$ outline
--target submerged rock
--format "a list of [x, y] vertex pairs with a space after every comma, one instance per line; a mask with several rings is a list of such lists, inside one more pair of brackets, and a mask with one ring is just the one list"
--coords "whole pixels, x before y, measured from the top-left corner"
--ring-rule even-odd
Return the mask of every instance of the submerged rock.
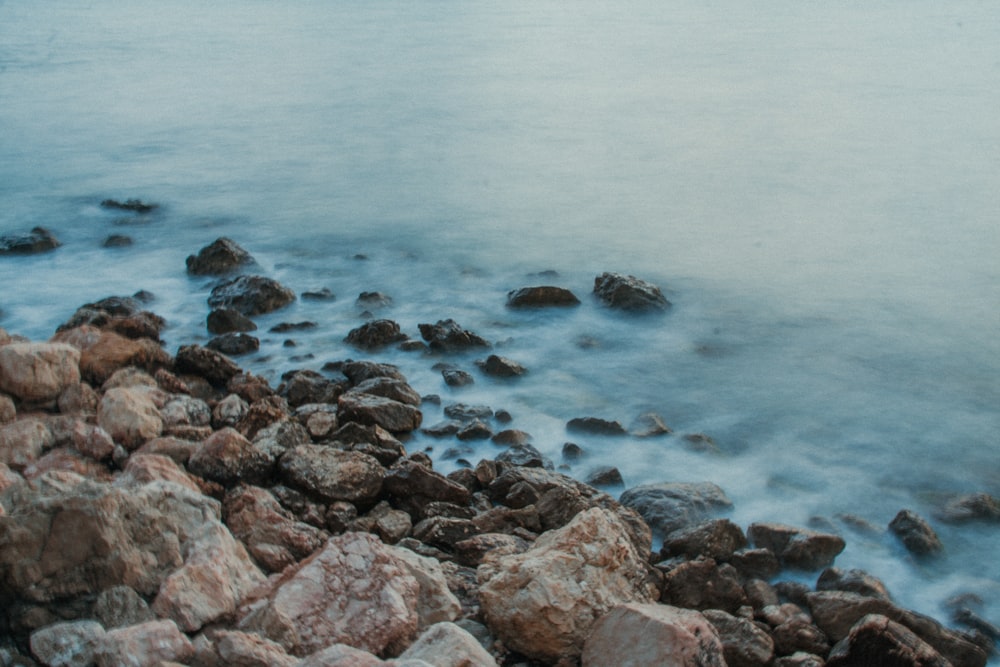
[[52, 232], [45, 228], [40, 226], [32, 229], [28, 234], [20, 235], [10, 235], [0, 236], [0, 255], [9, 254], [35, 254], [54, 250], [61, 245]]
[[507, 306], [514, 308], [563, 307], [580, 305], [580, 301], [570, 290], [553, 286], [535, 286], [522, 288], [510, 291], [507, 296]]
[[152, 203], [147, 203], [137, 199], [128, 199], [124, 201], [109, 198], [100, 202], [101, 207], [105, 208], [128, 211], [143, 214], [149, 213], [158, 208], [158, 204]]
[[458, 323], [451, 319], [441, 320], [434, 324], [419, 324], [418, 327], [423, 338], [432, 350], [436, 351], [449, 352], [478, 347], [490, 347], [490, 343], [473, 332], [463, 329]]
[[668, 309], [671, 304], [664, 296], [659, 287], [630, 275], [625, 275], [617, 273], [604, 273], [595, 278], [594, 289], [594, 294], [610, 307], [623, 310], [636, 312], [645, 311], [662, 311]]

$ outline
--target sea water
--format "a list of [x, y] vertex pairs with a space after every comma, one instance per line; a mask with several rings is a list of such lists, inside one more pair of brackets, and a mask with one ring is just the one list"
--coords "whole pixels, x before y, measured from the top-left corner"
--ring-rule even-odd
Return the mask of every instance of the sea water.
[[[204, 340], [210, 279], [187, 277], [184, 258], [223, 235], [252, 252], [261, 270], [299, 292], [328, 288], [336, 300], [307, 301], [259, 318], [261, 350], [238, 361], [278, 385], [282, 372], [352, 357], [398, 363], [419, 393], [506, 410], [556, 466], [568, 440], [587, 451], [567, 472], [581, 478], [600, 465], [618, 466], [628, 487], [659, 481], [716, 482], [733, 501], [732, 520], [818, 525], [843, 532], [849, 545], [836, 564], [882, 577], [899, 603], [944, 619], [949, 597], [975, 591], [987, 601], [980, 613], [1000, 622], [1000, 527], [934, 523], [947, 548], [935, 561], [914, 561], [884, 528], [901, 508], [929, 517], [952, 495], [1000, 489], [1000, 4], [970, 0], [895, 2], [424, 2], [262, 1], [89, 2], [5, 0], [0, 12], [0, 234], [49, 227], [64, 245], [47, 255], [0, 258], [0, 327], [44, 340], [83, 303], [144, 289], [156, 295], [151, 308], [167, 319], [166, 348]], [[366, 316], [354, 300], [361, 291], [384, 291], [394, 304], [372, 314], [393, 319], [416, 339], [418, 324], [451, 317], [530, 370], [515, 382], [489, 379], [474, 368], [482, 352], [440, 358], [392, 350], [366, 354], [342, 341]], [[674, 305], [666, 315], [633, 317], [603, 308], [590, 294], [595, 276], [607, 270], [630, 273], [660, 285]], [[592, 416], [629, 422], [647, 411], [661, 414], [675, 432], [659, 439], [567, 434], [567, 419]], [[508, 290], [536, 284], [559, 284], [582, 298], [578, 308], [524, 312], [504, 307]], [[419, 433], [406, 443], [410, 450], [427, 448], [441, 471], [500, 453], [493, 444], [435, 440]], [[138, 198], [161, 206], [146, 217], [100, 207], [105, 198]], [[476, 375], [472, 387], [449, 389], [434, 364], [445, 360]], [[270, 334], [274, 323], [316, 321], [313, 330]], [[133, 238], [127, 248], [101, 247], [111, 233]], [[704, 452], [682, 436], [708, 435], [716, 447]], [[856, 532], [840, 516], [867, 520], [877, 532]], [[425, 424], [442, 420], [441, 407], [426, 403]]]

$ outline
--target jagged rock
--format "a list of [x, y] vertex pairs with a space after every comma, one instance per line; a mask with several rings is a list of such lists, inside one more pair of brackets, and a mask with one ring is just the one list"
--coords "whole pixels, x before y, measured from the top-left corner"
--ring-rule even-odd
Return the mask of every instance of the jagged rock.
[[775, 626], [772, 630], [771, 634], [777, 653], [788, 655], [800, 652], [816, 655], [827, 655], [830, 649], [829, 639], [821, 629], [804, 619], [793, 617]]
[[115, 446], [113, 439], [109, 433], [99, 426], [82, 421], [78, 421], [73, 425], [72, 437], [72, 445], [80, 453], [97, 461], [101, 461], [111, 456]]
[[477, 366], [485, 373], [491, 376], [508, 378], [522, 376], [528, 371], [522, 364], [507, 358], [496, 355], [489, 355], [485, 361], [477, 362]]
[[551, 661], [579, 657], [583, 641], [591, 632], [595, 620], [618, 604], [650, 601], [652, 594], [647, 582], [643, 555], [636, 552], [625, 524], [614, 514], [598, 507], [579, 514], [565, 527], [543, 534], [527, 552], [490, 559], [478, 567], [480, 603], [488, 626], [511, 648], [535, 659]]
[[417, 513], [429, 502], [438, 501], [452, 503], [463, 506], [468, 504], [470, 500], [469, 490], [460, 484], [410, 459], [404, 459], [399, 461], [386, 471], [383, 486], [385, 492], [395, 497], [400, 506], [414, 508]]
[[161, 454], [170, 458], [181, 465], [185, 465], [195, 450], [200, 447], [201, 443], [172, 436], [166, 436], [148, 441], [133, 454]]
[[491, 437], [491, 441], [495, 444], [500, 445], [522, 445], [529, 444], [532, 438], [530, 434], [524, 431], [516, 429], [506, 429], [497, 433]]
[[225, 275], [254, 264], [254, 260], [250, 253], [229, 238], [221, 237], [209, 245], [202, 248], [197, 255], [191, 255], [187, 257], [186, 262], [187, 272], [192, 275]]
[[257, 338], [244, 333], [227, 333], [214, 337], [205, 344], [207, 348], [229, 356], [237, 356], [247, 354], [258, 351], [260, 347], [260, 340]]
[[177, 426], [209, 426], [211, 422], [211, 409], [206, 402], [198, 398], [182, 395], [177, 395], [169, 398], [160, 410], [165, 429]]
[[185, 471], [172, 459], [166, 456], [155, 454], [135, 452], [127, 460], [122, 474], [114, 481], [115, 485], [124, 487], [140, 485], [159, 480], [172, 482], [181, 485], [195, 493], [201, 493], [202, 489], [191, 475]]
[[211, 423], [214, 428], [219, 429], [225, 427], [234, 427], [246, 414], [249, 409], [249, 404], [239, 396], [235, 394], [228, 394], [222, 400], [218, 401], [212, 411], [212, 418]]
[[101, 201], [100, 207], [127, 211], [140, 214], [147, 214], [158, 208], [158, 204], [144, 202], [137, 199], [128, 199], [124, 201], [109, 198]]
[[492, 558], [502, 555], [522, 553], [530, 547], [530, 542], [518, 536], [504, 533], [482, 533], [454, 543], [454, 549], [457, 557], [461, 563], [471, 567], [477, 567], [488, 555]]
[[359, 393], [357, 394], [344, 394], [338, 400], [338, 415], [341, 422], [356, 422], [369, 425], [377, 425], [393, 433], [409, 432], [418, 429], [422, 420], [422, 414], [419, 409], [411, 405], [387, 398], [369, 394]]
[[398, 661], [423, 660], [437, 667], [496, 667], [497, 662], [480, 644], [475, 637], [454, 623], [448, 622], [440, 622], [429, 627], [399, 656]]
[[947, 523], [960, 523], [977, 520], [992, 522], [1000, 521], [1000, 499], [984, 492], [958, 496], [949, 500], [939, 511], [935, 512], [935, 518]]
[[122, 585], [104, 589], [97, 597], [94, 604], [93, 611], [94, 616], [107, 630], [135, 625], [149, 621], [155, 620], [155, 616], [144, 599], [131, 587]]
[[53, 250], [62, 245], [51, 231], [41, 226], [35, 226], [28, 234], [16, 235], [5, 235], [0, 238], [0, 255], [13, 254], [37, 254]]
[[345, 394], [367, 394], [375, 396], [379, 396], [417, 407], [421, 406], [422, 400], [419, 394], [406, 382], [395, 378], [385, 377], [377, 377], [368, 379], [358, 383], [345, 392]]
[[852, 667], [856, 665], [877, 664], [883, 667], [953, 667], [951, 663], [906, 627], [883, 616], [872, 614], [862, 618], [852, 628], [848, 636], [836, 645], [828, 657], [826, 667]]
[[449, 368], [441, 370], [442, 377], [447, 385], [451, 387], [462, 387], [471, 385], [475, 383], [474, 377], [468, 372], [458, 369]]
[[642, 485], [626, 490], [620, 498], [621, 504], [637, 511], [654, 532], [667, 536], [677, 529], [689, 527], [707, 519], [713, 514], [733, 506], [722, 489], [713, 483], [702, 483], [663, 483]]
[[188, 463], [189, 470], [195, 474], [228, 487], [241, 482], [255, 483], [266, 479], [270, 476], [277, 459], [277, 454], [268, 452], [254, 444], [233, 428], [226, 427], [215, 432], [201, 443], [200, 447], [193, 453]]
[[701, 610], [717, 609], [733, 613], [748, 602], [737, 572], [731, 565], [725, 564], [720, 565], [710, 558], [700, 558], [695, 560], [683, 562], [665, 574], [661, 602], [685, 608]]
[[324, 367], [324, 370], [338, 370], [347, 378], [352, 385], [356, 385], [370, 379], [380, 377], [393, 378], [405, 382], [406, 378], [397, 366], [390, 364], [367, 361], [349, 361], [334, 364], [329, 368]]
[[347, 387], [345, 382], [325, 377], [319, 373], [309, 370], [297, 370], [284, 374], [282, 383], [278, 388], [278, 393], [287, 399], [291, 407], [296, 407], [307, 404], [318, 403], [336, 403], [341, 394], [343, 394]]
[[247, 633], [231, 630], [224, 630], [215, 634], [215, 652], [223, 665], [230, 667], [295, 667], [299, 661], [285, 652], [281, 645], [253, 633]]
[[223, 506], [224, 519], [235, 537], [245, 544], [250, 554], [264, 567], [273, 572], [280, 572], [286, 567], [311, 554], [321, 547], [326, 536], [323, 532], [313, 526], [296, 520], [291, 513], [284, 509], [272, 494], [260, 487], [241, 485], [227, 493]]
[[179, 630], [174, 622], [169, 620], [156, 620], [137, 625], [111, 630], [99, 641], [94, 657], [98, 667], [155, 667], [164, 662], [184, 663], [194, 655], [194, 646], [186, 636]]
[[0, 464], [4, 464], [15, 470], [23, 470], [42, 456], [44, 452], [55, 445], [55, 439], [51, 431], [42, 420], [30, 417], [17, 420], [0, 428]]
[[781, 524], [765, 523], [754, 523], [748, 527], [748, 537], [758, 547], [772, 550], [784, 566], [805, 570], [816, 570], [830, 566], [836, 557], [845, 547], [845, 541], [837, 535], [798, 528]]
[[743, 578], [757, 578], [767, 580], [772, 579], [780, 573], [781, 566], [776, 555], [768, 549], [760, 548], [743, 548], [739, 549], [726, 559], [731, 564], [737, 569]]
[[363, 453], [342, 451], [326, 446], [305, 444], [286, 451], [279, 461], [278, 467], [282, 477], [292, 485], [330, 501], [341, 500], [364, 503], [374, 501], [381, 491], [385, 472], [380, 463], [372, 457]]
[[103, 429], [118, 443], [130, 450], [134, 450], [149, 440], [160, 436], [163, 430], [163, 422], [161, 414], [148, 389], [141, 387], [132, 388], [114, 388], [107, 390], [99, 403], [97, 417], [98, 425]]
[[668, 309], [671, 304], [664, 296], [659, 287], [630, 275], [625, 275], [617, 273], [604, 273], [594, 279], [594, 294], [609, 307], [635, 312]]
[[402, 332], [399, 324], [391, 320], [385, 319], [378, 319], [366, 323], [350, 331], [343, 341], [362, 349], [373, 350], [406, 340], [408, 336]]
[[56, 623], [33, 632], [30, 639], [31, 654], [43, 664], [50, 667], [84, 667], [93, 664], [95, 648], [105, 634], [105, 629], [98, 622], [89, 620]]
[[241, 372], [238, 365], [222, 353], [208, 348], [193, 344], [179, 347], [175, 360], [175, 368], [178, 373], [185, 373], [202, 377], [216, 387], [225, 387], [230, 380]]
[[586, 477], [585, 482], [593, 486], [624, 486], [624, 481], [620, 472], [616, 467], [610, 466], [601, 466], [590, 471]]
[[629, 430], [632, 436], [643, 438], [658, 436], [672, 433], [672, 429], [666, 424], [662, 416], [653, 412], [649, 412], [641, 415], [633, 422]]
[[752, 622], [744, 618], [731, 615], [723, 611], [715, 609], [701, 612], [715, 629], [722, 644], [726, 667], [764, 667], [770, 664], [775, 654], [775, 645], [768, 633]]
[[797, 652], [789, 656], [784, 656], [776, 659], [772, 667], [825, 667], [825, 660], [818, 655], [801, 652]]
[[82, 378], [94, 386], [100, 386], [119, 369], [133, 366], [152, 372], [160, 368], [168, 367], [174, 362], [157, 342], [148, 338], [131, 339], [111, 331], [103, 331], [87, 325], [59, 332], [53, 338], [53, 342], [65, 342], [81, 350], [79, 367]]
[[697, 524], [693, 526], [672, 532], [664, 541], [662, 555], [666, 557], [681, 556], [690, 559], [701, 557], [711, 558], [720, 561], [728, 561], [736, 551], [747, 545], [747, 539], [740, 527], [728, 519], [717, 519]]
[[821, 573], [816, 584], [816, 591], [831, 591], [836, 590], [853, 592], [869, 597], [876, 597], [890, 601], [891, 597], [884, 583], [875, 577], [862, 570], [854, 569], [845, 571], [835, 568], [828, 568]]
[[[5, 425], [14, 421], [17, 415], [16, 407], [13, 400], [5, 394], [0, 394], [0, 425]], [[64, 410], [60, 407], [60, 411], [67, 414], [74, 412], [72, 409]], [[96, 400], [93, 405], [96, 409]], [[67, 393], [65, 390], [61, 396]], [[75, 386], [86, 386], [81, 384]]]
[[338, 446], [346, 450], [364, 453], [374, 457], [384, 466], [390, 466], [400, 459], [406, 457], [406, 450], [402, 443], [385, 429], [377, 425], [365, 425], [354, 422], [349, 422], [339, 427], [329, 438]]
[[81, 378], [79, 366], [80, 362], [80, 351], [73, 346], [63, 343], [13, 343], [0, 346], [0, 391], [21, 400], [30, 402], [53, 401], [65, 390], [79, 383]]
[[419, 324], [418, 327], [423, 338], [432, 350], [436, 351], [449, 352], [478, 347], [490, 347], [489, 342], [472, 332], [461, 328], [453, 319], [441, 320], [434, 324]]
[[723, 657], [723, 647], [715, 629], [701, 613], [695, 611], [657, 604], [622, 604], [601, 617], [593, 626], [593, 632], [586, 638], [582, 658], [582, 667], [647, 667], [653, 665], [669, 665], [679, 667], [727, 667]]
[[572, 292], [564, 288], [552, 286], [535, 286], [522, 288], [508, 292], [507, 299], [507, 306], [514, 308], [562, 307], [579, 305], [580, 301]]
[[627, 431], [620, 422], [593, 417], [572, 418], [567, 422], [566, 427], [568, 431], [578, 433], [584, 433], [594, 435], [626, 435]]
[[488, 424], [481, 420], [474, 420], [465, 424], [459, 429], [455, 435], [457, 439], [461, 441], [480, 440], [485, 440], [493, 437], [493, 430]]
[[337, 643], [310, 655], [299, 662], [295, 667], [388, 667], [385, 662], [368, 652], [345, 644]]
[[466, 422], [478, 419], [486, 420], [493, 417], [493, 411], [489, 406], [479, 405], [469, 405], [461, 403], [447, 405], [443, 410], [446, 417]]
[[207, 317], [207, 328], [209, 332], [214, 335], [220, 335], [228, 333], [235, 333], [255, 331], [258, 327], [253, 321], [235, 309], [229, 308], [219, 308], [211, 311]]
[[264, 314], [278, 310], [293, 302], [296, 298], [294, 292], [276, 281], [267, 277], [244, 275], [227, 280], [213, 288], [208, 299], [209, 306], [215, 308], [232, 308], [249, 317]]
[[902, 542], [908, 551], [918, 556], [927, 556], [942, 552], [944, 547], [940, 539], [927, 521], [913, 511], [904, 509], [899, 512], [889, 524], [889, 528]]
[[539, 452], [539, 450], [530, 444], [526, 444], [520, 445], [514, 445], [498, 455], [495, 460], [511, 465], [522, 467], [541, 468], [552, 470], [554, 467], [552, 461]]

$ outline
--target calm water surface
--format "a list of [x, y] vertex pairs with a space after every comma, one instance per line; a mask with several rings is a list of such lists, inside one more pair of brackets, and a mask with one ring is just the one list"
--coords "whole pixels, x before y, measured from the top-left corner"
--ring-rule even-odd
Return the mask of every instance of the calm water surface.
[[[521, 381], [503, 384], [478, 375], [474, 387], [451, 391], [425, 356], [391, 351], [375, 356], [400, 365], [419, 392], [506, 409], [558, 465], [562, 444], [572, 438], [590, 453], [570, 471], [583, 478], [596, 465], [617, 464], [629, 485], [659, 481], [715, 481], [733, 498], [735, 521], [829, 522], [849, 539], [838, 566], [863, 568], [884, 579], [900, 603], [943, 618], [947, 597], [972, 590], [988, 599], [983, 614], [1000, 622], [1000, 528], [937, 525], [947, 554], [932, 564], [911, 561], [892, 536], [853, 534], [836, 517], [852, 513], [882, 528], [904, 506], [928, 516], [951, 494], [1000, 490], [1000, 4], [985, 2], [512, 2], [90, 2], [6, 0], [0, 14], [0, 233], [49, 226], [65, 245], [44, 257], [0, 258], [0, 327], [42, 340], [84, 302], [146, 288], [157, 296], [153, 309], [168, 318], [167, 347], [204, 339], [209, 281], [187, 278], [183, 258], [224, 234], [253, 252], [265, 272], [300, 292], [328, 286], [339, 297], [331, 303], [300, 302], [261, 319], [262, 353], [239, 362], [277, 381], [282, 371], [365, 354], [344, 346], [342, 337], [363, 320], [353, 300], [361, 291], [382, 290], [395, 300], [384, 313], [416, 338], [418, 323], [452, 317], [531, 369]], [[665, 318], [629, 318], [606, 311], [588, 298], [594, 275], [607, 270], [630, 272], [662, 285], [675, 305]], [[577, 438], [565, 433], [565, 420], [584, 414], [629, 421], [648, 409], [663, 415], [676, 435], [656, 440]], [[507, 290], [550, 281], [572, 289], [585, 303], [571, 312], [513, 313], [503, 307]], [[159, 213], [142, 220], [99, 208], [107, 196], [161, 202]], [[270, 325], [303, 319], [321, 324], [288, 349]], [[409, 448], [431, 446], [439, 470], [456, 467], [450, 444], [417, 436]], [[709, 434], [719, 451], [693, 452], [681, 435]], [[134, 238], [129, 249], [103, 249], [100, 242], [114, 232]], [[461, 454], [473, 462], [498, 451], [482, 443]], [[474, 373], [474, 355], [449, 359]], [[439, 420], [438, 407], [426, 405], [425, 423]]]

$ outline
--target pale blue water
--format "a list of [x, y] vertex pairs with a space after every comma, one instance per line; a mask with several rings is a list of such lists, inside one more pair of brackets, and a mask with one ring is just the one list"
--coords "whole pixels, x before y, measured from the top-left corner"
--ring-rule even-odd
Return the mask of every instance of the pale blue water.
[[[362, 355], [341, 341], [361, 320], [353, 299], [363, 290], [384, 290], [396, 304], [385, 313], [416, 338], [418, 323], [452, 317], [531, 369], [515, 384], [478, 379], [468, 390], [449, 390], [427, 357], [393, 351], [375, 356], [401, 365], [419, 392], [506, 409], [557, 464], [563, 442], [577, 440], [591, 455], [570, 470], [580, 477], [602, 462], [619, 466], [629, 486], [650, 481], [715, 481], [734, 499], [734, 520], [805, 523], [850, 512], [883, 527], [904, 506], [928, 516], [948, 494], [1000, 490], [1000, 4], [986, 2], [710, 3], [400, 2], [30, 2], [6, 0], [0, 14], [0, 233], [49, 226], [65, 244], [52, 255], [0, 259], [0, 327], [44, 339], [82, 303], [143, 288], [156, 294], [155, 310], [170, 320], [167, 348], [204, 338], [209, 281], [186, 278], [183, 258], [224, 234], [251, 250], [266, 271], [299, 292], [326, 286], [339, 296], [333, 303], [305, 303], [260, 319], [261, 331], [280, 321], [316, 320], [321, 326], [285, 349], [282, 335], [263, 334], [262, 354], [239, 361], [276, 381], [282, 371]], [[865, 568], [885, 580], [900, 603], [943, 618], [946, 598], [971, 589], [988, 598], [985, 615], [1000, 621], [1000, 527], [935, 525], [947, 545], [947, 556], [930, 565], [912, 563], [892, 538], [850, 534], [839, 566]], [[630, 272], [664, 286], [675, 306], [665, 318], [630, 319], [603, 310], [587, 297], [595, 275], [607, 270]], [[718, 456], [690, 451], [679, 437], [645, 441], [570, 437], [564, 421], [586, 414], [628, 421], [654, 409], [680, 434], [707, 433], [720, 445]], [[571, 312], [515, 313], [504, 308], [507, 289], [551, 281], [574, 290], [585, 304]], [[163, 204], [147, 223], [128, 222], [96, 205], [106, 197], [141, 198]], [[409, 447], [433, 446], [439, 469], [450, 470], [443, 443], [417, 437]], [[131, 249], [103, 250], [100, 241], [113, 232], [133, 236]], [[487, 443], [464, 455], [472, 461], [498, 453]], [[582, 335], [597, 339], [596, 349], [576, 346]], [[472, 373], [474, 355], [454, 359]], [[529, 274], [556, 269], [555, 280]], [[427, 405], [427, 424], [441, 416]]]

